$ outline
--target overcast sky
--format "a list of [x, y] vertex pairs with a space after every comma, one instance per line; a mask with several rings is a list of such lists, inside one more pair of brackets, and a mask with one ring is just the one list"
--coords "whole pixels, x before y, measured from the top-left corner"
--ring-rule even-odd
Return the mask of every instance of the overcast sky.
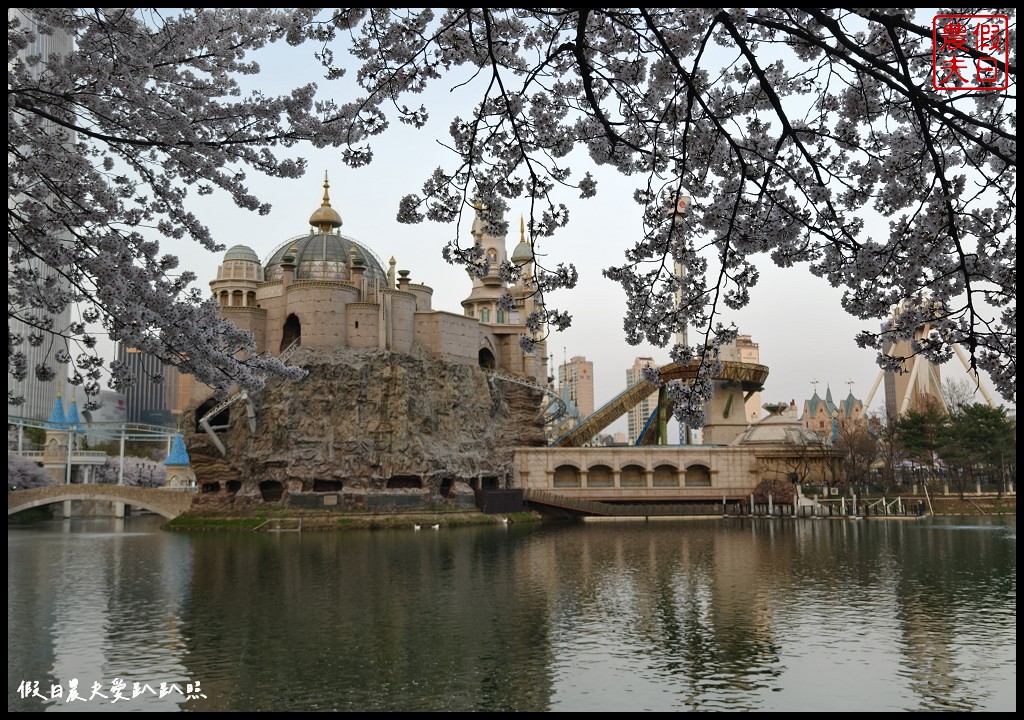
[[[452, 154], [438, 143], [448, 140], [448, 124], [454, 113], [469, 114], [474, 97], [470, 89], [448, 92], [455, 80], [438, 85], [436, 93], [419, 98], [432, 114], [427, 126], [419, 131], [398, 123], [373, 141], [374, 161], [366, 167], [351, 170], [341, 162], [339, 150], [302, 147], [292, 152], [308, 160], [308, 174], [300, 180], [270, 180], [249, 172], [250, 187], [260, 198], [274, 203], [272, 212], [265, 218], [236, 207], [226, 197], [199, 198], [193, 207], [223, 245], [247, 244], [263, 259], [288, 238], [309, 232], [308, 218], [321, 202], [324, 172], [330, 176], [332, 205], [343, 217], [342, 232], [373, 249], [386, 263], [394, 255], [398, 269], [410, 270], [412, 281], [433, 287], [433, 308], [458, 313], [472, 285], [464, 270], [444, 263], [440, 249], [456, 234], [468, 243], [471, 217], [466, 215], [458, 228], [428, 222], [418, 225], [401, 225], [395, 219], [401, 196], [418, 191], [431, 171], [439, 165], [452, 168]], [[550, 268], [559, 262], [574, 262], [580, 274], [577, 289], [554, 293], [547, 299], [548, 307], [569, 310], [574, 317], [572, 328], [548, 337], [551, 375], [565, 358], [581, 355], [594, 363], [596, 407], [625, 388], [625, 371], [639, 355], [653, 357], [657, 363], [669, 362], [667, 349], [625, 343], [622, 325], [626, 297], [618, 284], [604, 278], [601, 269], [623, 262], [623, 251], [642, 235], [641, 212], [631, 195], [643, 178], [624, 178], [607, 169], [595, 169], [584, 155], [569, 163], [574, 171], [592, 170], [598, 180], [598, 197], [583, 201], [567, 190], [560, 199], [570, 207], [570, 223], [553, 238], [541, 240], [537, 248]], [[822, 396], [829, 385], [837, 399], [851, 391], [865, 403], [878, 375], [874, 352], [857, 348], [853, 337], [861, 330], [877, 330], [879, 321], [861, 321], [846, 314], [840, 306], [841, 293], [802, 267], [777, 269], [766, 255], [759, 265], [761, 277], [748, 308], [723, 317], [759, 345], [761, 363], [770, 369], [761, 402], [795, 400], [799, 407], [817, 389]], [[299, 63], [295, 48], [282, 48], [288, 59], [271, 56], [255, 80], [266, 93], [281, 93], [300, 83], [315, 81], [343, 102], [353, 86], [347, 79], [330, 86], [322, 81], [315, 62]], [[194, 246], [182, 247], [164, 243], [164, 249], [179, 254], [183, 267], [195, 271], [203, 288], [207, 290], [221, 257]], [[510, 254], [518, 240], [520, 215], [530, 212], [527, 201], [513, 205], [507, 249]], [[962, 365], [955, 359], [943, 368], [943, 377], [966, 378]], [[879, 386], [870, 408], [880, 408], [885, 394]], [[609, 429], [625, 430], [624, 418]]]

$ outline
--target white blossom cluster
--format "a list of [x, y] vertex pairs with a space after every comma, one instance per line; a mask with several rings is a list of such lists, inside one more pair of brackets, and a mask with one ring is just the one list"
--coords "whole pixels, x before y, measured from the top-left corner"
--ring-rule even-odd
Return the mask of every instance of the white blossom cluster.
[[[54, 363], [71, 359], [71, 379], [89, 398], [85, 409], [93, 408], [106, 370], [89, 327], [100, 328], [113, 340], [156, 355], [223, 392], [236, 383], [253, 390], [269, 376], [300, 378], [302, 371], [256, 353], [252, 336], [219, 317], [216, 305], [190, 286], [195, 275], [177, 271], [178, 258], [161, 253], [156, 237], [191, 238], [208, 250], [223, 250], [188, 208], [190, 197], [224, 190], [238, 206], [265, 214], [270, 208], [246, 189], [246, 168], [277, 177], [299, 177], [306, 167], [303, 159], [284, 155], [301, 140], [324, 146], [351, 144], [353, 164], [367, 161], [354, 148], [385, 125], [380, 115], [366, 108], [315, 102], [315, 84], [307, 84], [282, 97], [240, 93], [238, 77], [260, 72], [246, 54], [277, 40], [297, 44], [307, 39], [314, 11], [254, 9], [188, 10], [167, 14], [126, 9], [41, 8], [8, 16], [8, 249], [9, 374], [21, 380], [31, 373], [42, 379], [55, 377]], [[39, 33], [71, 36], [74, 48], [62, 55], [38, 56], [27, 51]], [[52, 362], [29, 368], [24, 345], [45, 343]], [[76, 321], [64, 327], [53, 325], [54, 314], [71, 305]], [[131, 380], [124, 368], [113, 367], [110, 382], [115, 388]], [[22, 320], [33, 331], [17, 334], [10, 330], [10, 320]], [[340, 120], [330, 125], [321, 122], [326, 115]], [[24, 400], [8, 395], [11, 405]]]
[[[414, 223], [426, 217], [449, 221], [475, 196], [488, 205], [523, 197], [533, 202], [530, 227], [534, 242], [563, 228], [569, 217], [555, 199], [555, 189], [575, 186], [584, 198], [597, 192], [591, 175], [572, 172], [564, 161], [574, 148], [585, 148], [593, 162], [646, 179], [637, 196], [648, 232], [605, 274], [622, 285], [627, 297], [626, 340], [667, 346], [684, 326], [704, 337], [697, 350], [712, 368], [723, 314], [751, 303], [762, 262], [789, 268], [800, 263], [844, 292], [842, 308], [860, 319], [881, 321], [902, 307], [894, 323], [859, 335], [857, 343], [878, 349], [883, 368], [900, 364], [880, 352], [927, 321], [933, 331], [912, 350], [943, 362], [957, 343], [966, 349], [975, 368], [987, 370], [1002, 396], [1015, 400], [1015, 27], [1013, 11], [970, 10], [974, 14], [1010, 14], [1008, 91], [944, 92], [932, 88], [932, 18], [908, 9], [759, 8], [499, 9], [390, 10], [379, 8], [342, 15], [356, 40], [360, 82], [371, 98], [388, 99], [419, 88], [461, 65], [486, 79], [485, 95], [473, 112], [450, 126], [455, 169], [435, 171], [421, 193], [404, 198], [400, 220]], [[702, 380], [678, 389], [677, 416], [693, 421], [711, 386]], [[571, 274], [551, 272], [537, 285], [540, 296], [568, 285]], [[683, 214], [671, 212], [681, 185], [700, 199]], [[445, 257], [469, 264], [453, 240]], [[921, 303], [942, 312], [914, 311]]]
[[9, 452], [8, 457], [8, 491], [37, 487], [43, 487], [56, 484], [54, 480], [37, 461]]
[[[186, 290], [189, 275], [170, 276], [176, 264], [140, 232], [144, 228], [214, 246], [204, 227], [186, 210], [189, 193], [225, 189], [241, 207], [266, 210], [245, 188], [245, 168], [284, 178], [302, 174], [304, 161], [280, 156], [301, 141], [339, 148], [354, 167], [372, 161], [371, 140], [388, 128], [388, 117], [422, 128], [430, 108], [409, 97], [451, 77], [450, 86], [470, 77], [482, 84], [481, 101], [449, 125], [452, 167], [435, 169], [419, 191], [401, 199], [399, 221], [456, 223], [466, 209], [477, 208], [488, 232], [504, 232], [509, 200], [527, 199], [539, 307], [546, 308], [546, 295], [576, 284], [575, 268], [536, 249], [570, 221], [560, 194], [569, 191], [590, 199], [598, 190], [592, 174], [570, 168], [584, 150], [592, 162], [641, 179], [636, 197], [646, 234], [605, 272], [626, 291], [625, 339], [668, 346], [681, 328], [695, 328], [702, 341], [674, 353], [701, 355], [701, 368], [711, 371], [727, 313], [751, 303], [762, 263], [805, 267], [844, 291], [842, 307], [860, 319], [892, 322], [858, 336], [857, 343], [878, 349], [883, 367], [897, 364], [880, 353], [927, 322], [933, 331], [913, 349], [941, 362], [958, 343], [1006, 399], [1015, 400], [1015, 223], [1016, 219], [1015, 18], [1013, 11], [970, 10], [1011, 16], [1006, 90], [939, 92], [932, 87], [932, 18], [910, 9], [743, 8], [441, 8], [187, 10], [167, 17], [126, 10], [32, 10], [38, 21], [73, 33], [77, 49], [67, 58], [16, 60], [28, 30], [9, 25], [10, 314], [37, 322], [38, 337], [8, 338], [11, 373], [47, 372], [28, 367], [18, 347], [48, 334], [89, 347], [81, 332], [46, 326], [46, 314], [69, 303], [84, 303], [112, 336], [187, 366], [206, 383], [257, 386], [264, 374], [295, 372], [253, 354], [252, 339], [217, 319], [215, 307]], [[235, 76], [259, 71], [245, 53], [280, 39], [295, 46], [312, 39], [329, 78], [352, 68], [365, 95], [344, 103], [318, 98], [311, 83], [284, 97], [240, 96]], [[704, 376], [674, 389], [677, 416], [694, 426], [711, 385]], [[462, 248], [456, 231], [443, 256], [477, 274], [489, 270], [474, 248]], [[62, 271], [69, 289], [31, 274], [24, 261], [33, 256]], [[531, 321], [564, 328], [571, 319], [557, 309], [542, 309]], [[95, 366], [78, 368], [83, 383], [94, 382]], [[679, 212], [682, 186], [696, 199]], [[35, 80], [28, 66], [46, 61], [46, 70]]]

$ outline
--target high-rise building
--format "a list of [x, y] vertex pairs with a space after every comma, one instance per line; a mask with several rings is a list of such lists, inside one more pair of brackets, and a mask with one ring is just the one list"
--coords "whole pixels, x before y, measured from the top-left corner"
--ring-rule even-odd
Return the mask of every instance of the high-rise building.
[[182, 376], [175, 367], [165, 365], [161, 359], [149, 353], [119, 345], [117, 353], [119, 361], [126, 364], [135, 380], [124, 392], [127, 411], [125, 422], [173, 426], [189, 402], [192, 376]]
[[[13, 308], [9, 307], [8, 319], [9, 337], [21, 338], [21, 342], [11, 349], [25, 354], [28, 375], [20, 381], [8, 374], [9, 402], [13, 398], [23, 398], [25, 402], [9, 406], [9, 414], [36, 420], [45, 420], [49, 417], [55, 397], [60, 395], [71, 398], [73, 394], [68, 378], [69, 372], [66, 365], [55, 363], [54, 352], [62, 347], [51, 341], [61, 339], [24, 322], [21, 318], [31, 315], [39, 316], [40, 310], [33, 308]], [[63, 30], [47, 34], [38, 33], [33, 41], [18, 53], [16, 61], [32, 56], [47, 58], [53, 55], [68, 55], [73, 47], [73, 38]], [[63, 332], [70, 323], [71, 312], [68, 306], [59, 313], [47, 316], [55, 332]], [[50, 277], [56, 275], [56, 271], [38, 260], [26, 261], [30, 269], [35, 272], [40, 284]], [[17, 19], [23, 27], [35, 28], [36, 24], [31, 16], [18, 9], [8, 9], [8, 20]], [[53, 379], [44, 381], [37, 378], [35, 371], [36, 366], [50, 366], [57, 372]], [[9, 210], [17, 208], [23, 196], [9, 196]], [[45, 68], [41, 62], [29, 69], [37, 78]], [[32, 343], [32, 337], [42, 338], [42, 342]], [[9, 274], [11, 268], [9, 243]], [[49, 123], [56, 132], [56, 124]]]
[[[657, 393], [655, 388], [651, 385], [652, 393], [633, 407], [629, 409], [627, 417], [628, 424], [627, 431], [627, 440], [628, 444], [634, 444], [643, 430], [652, 413], [657, 406]], [[643, 370], [646, 365], [656, 366], [652, 357], [636, 357], [633, 366], [626, 370], [627, 387], [631, 387], [643, 379]]]
[[574, 403], [579, 412], [579, 417], [583, 420], [594, 413], [594, 390], [593, 363], [582, 356], [574, 356], [566, 363], [560, 365], [558, 371], [559, 389], [560, 395]]

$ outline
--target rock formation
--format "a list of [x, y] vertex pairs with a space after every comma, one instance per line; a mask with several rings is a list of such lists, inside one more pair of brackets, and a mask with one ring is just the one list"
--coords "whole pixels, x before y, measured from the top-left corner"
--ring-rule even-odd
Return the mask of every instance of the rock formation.
[[337, 493], [346, 505], [363, 505], [366, 496], [390, 493], [420, 495], [431, 504], [480, 487], [505, 487], [511, 471], [514, 447], [545, 445], [540, 392], [489, 377], [479, 368], [442, 361], [426, 353], [402, 354], [376, 350], [316, 350], [303, 348], [290, 361], [310, 371], [306, 379], [295, 382], [270, 381], [263, 390], [250, 394], [256, 413], [256, 431], [251, 432], [245, 402], [235, 402], [229, 409], [228, 429], [218, 433], [228, 453], [224, 456], [194, 422], [211, 406], [209, 402], [192, 411], [186, 443], [204, 500], [259, 502], [318, 492]]

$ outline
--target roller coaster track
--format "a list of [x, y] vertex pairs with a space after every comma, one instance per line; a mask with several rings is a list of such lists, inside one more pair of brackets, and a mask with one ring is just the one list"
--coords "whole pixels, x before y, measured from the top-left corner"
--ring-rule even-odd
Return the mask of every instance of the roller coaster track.
[[[554, 391], [549, 388], [522, 377], [506, 374], [484, 369], [484, 374], [491, 378], [524, 386], [544, 394], [548, 399], [548, 403], [542, 411], [545, 415], [545, 422], [550, 423], [560, 419], [567, 411], [567, 407], [563, 399]], [[555, 412], [548, 414], [547, 410], [553, 405], [557, 406]]]
[[[216, 433], [217, 429], [224, 429], [223, 426], [212, 427], [210, 421], [239, 401], [244, 401], [247, 406], [247, 411], [251, 431], [255, 433], [256, 425], [256, 418], [255, 409], [246, 391], [237, 391], [216, 405], [202, 416], [199, 421], [199, 425], [205, 431], [222, 455], [226, 455], [226, 449]], [[278, 359], [284, 364], [299, 348], [301, 344], [301, 336], [293, 342], [280, 354]]]
[[[622, 392], [596, 411], [573, 429], [554, 440], [550, 445], [562, 447], [581, 447], [591, 438], [657, 390], [657, 386], [642, 379]], [[745, 391], [760, 389], [768, 375], [768, 367], [758, 364], [724, 361], [722, 370], [715, 379], [724, 386], [741, 385]], [[672, 363], [659, 368], [660, 377], [663, 382], [675, 380], [691, 380], [696, 377], [699, 361], [695, 360], [688, 364]]]

